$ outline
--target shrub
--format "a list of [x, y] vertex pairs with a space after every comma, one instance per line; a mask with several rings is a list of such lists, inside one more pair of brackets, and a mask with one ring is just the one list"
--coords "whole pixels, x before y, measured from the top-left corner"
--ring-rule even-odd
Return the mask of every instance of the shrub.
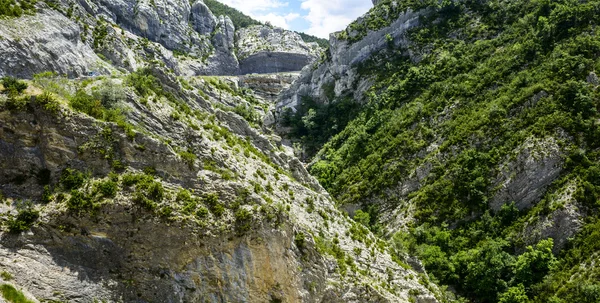
[[105, 180], [107, 181], [102, 181], [96, 184], [96, 188], [103, 197], [110, 198], [114, 197], [116, 195], [118, 188], [118, 186], [116, 182], [112, 180]]
[[86, 178], [85, 174], [77, 170], [69, 168], [65, 168], [61, 173], [60, 182], [62, 185], [63, 189], [68, 190], [76, 189], [82, 186], [85, 182]]
[[295, 245], [297, 246], [300, 251], [302, 251], [304, 250], [306, 245], [305, 234], [301, 232], [300, 232], [295, 235], [294, 240]]
[[109, 109], [114, 108], [118, 103], [123, 101], [127, 98], [123, 86], [116, 84], [109, 79], [102, 80], [102, 82], [98, 90], [94, 92], [94, 96], [101, 101], [102, 106]]
[[12, 217], [8, 219], [7, 223], [9, 232], [14, 233], [19, 233], [28, 230], [35, 222], [39, 217], [39, 212], [29, 206], [25, 208], [20, 210], [16, 217]]
[[207, 217], [209, 212], [207, 208], [203, 206], [200, 206], [196, 212], [196, 217], [200, 219], [203, 219]]
[[28, 85], [24, 82], [17, 79], [13, 77], [8, 76], [2, 78], [2, 83], [4, 87], [3, 93], [5, 93], [13, 97], [20, 95], [23, 91], [27, 89]]
[[9, 272], [3, 271], [4, 272], [0, 273], [0, 276], [3, 280], [8, 281], [12, 279], [13, 277]]
[[236, 228], [238, 232], [239, 233], [243, 233], [251, 229], [252, 221], [252, 213], [246, 209], [244, 208], [239, 208], [235, 213], [236, 224]]
[[67, 206], [69, 210], [79, 213], [93, 209], [95, 206], [91, 198], [87, 195], [81, 191], [77, 190], [71, 190], [71, 196], [67, 202]]
[[125, 82], [126, 84], [133, 87], [140, 96], [145, 97], [154, 93], [158, 95], [162, 95], [162, 88], [157, 78], [151, 74], [150, 70], [146, 69], [141, 69], [129, 74]]
[[514, 287], [510, 287], [507, 291], [501, 294], [500, 294], [498, 303], [529, 303], [530, 301], [525, 291], [523, 284], [519, 284], [519, 285]]
[[57, 113], [60, 107], [60, 105], [56, 98], [53, 94], [48, 92], [45, 92], [40, 95], [36, 96], [35, 101], [47, 111], [51, 112], [52, 113]]
[[104, 116], [104, 111], [105, 109], [100, 100], [88, 94], [83, 90], [79, 89], [81, 90], [77, 90], [74, 96], [70, 98], [69, 103], [71, 107], [75, 110], [82, 112], [97, 119], [102, 119]]
[[194, 164], [197, 157], [194, 153], [188, 151], [184, 151], [178, 153], [182, 160], [187, 163], [190, 168], [192, 168]]
[[9, 302], [14, 303], [34, 303], [26, 298], [24, 294], [20, 291], [16, 289], [11, 285], [7, 284], [4, 284], [0, 286], [0, 291], [1, 291], [4, 298], [5, 299]]

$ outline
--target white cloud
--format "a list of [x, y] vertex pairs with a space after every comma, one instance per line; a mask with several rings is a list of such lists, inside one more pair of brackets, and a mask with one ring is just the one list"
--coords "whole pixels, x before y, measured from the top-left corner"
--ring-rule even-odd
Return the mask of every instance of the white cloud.
[[222, 3], [235, 8], [249, 15], [255, 15], [259, 12], [264, 12], [273, 9], [288, 6], [290, 3], [276, 0], [218, 0]]
[[264, 22], [269, 22], [274, 25], [285, 29], [289, 29], [289, 24], [287, 23], [300, 17], [300, 15], [296, 13], [287, 13], [289, 14], [275, 12], [271, 12], [289, 6], [289, 3], [276, 0], [220, 0], [220, 2], [237, 9], [255, 19]]
[[269, 13], [265, 15], [257, 15], [252, 16], [260, 21], [266, 22], [270, 22], [272, 25], [280, 27], [285, 29], [289, 29], [290, 27], [288, 23], [300, 17], [300, 15], [296, 13], [290, 13], [286, 15], [280, 15], [272, 13]]
[[344, 28], [358, 17], [367, 12], [372, 6], [372, 0], [302, 0], [301, 9], [308, 10], [308, 14], [304, 18], [311, 24], [306, 33], [324, 38], [328, 38], [330, 33], [344, 29]]

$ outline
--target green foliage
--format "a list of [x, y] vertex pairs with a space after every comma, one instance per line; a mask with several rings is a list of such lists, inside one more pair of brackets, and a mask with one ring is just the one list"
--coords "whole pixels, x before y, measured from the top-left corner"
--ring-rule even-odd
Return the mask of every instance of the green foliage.
[[252, 217], [253, 219], [252, 213], [245, 208], [239, 208], [234, 214], [236, 222], [236, 228], [237, 232], [242, 234], [250, 230], [252, 226]]
[[329, 47], [329, 42], [327, 39], [319, 38], [305, 33], [299, 32], [295, 32], [301, 36], [302, 40], [308, 43], [311, 42], [316, 42], [321, 48], [325, 49]]
[[0, 277], [4, 280], [7, 281], [12, 280], [13, 276], [9, 272], [3, 271], [0, 273]]
[[88, 177], [83, 173], [77, 170], [70, 168], [66, 168], [61, 172], [60, 182], [64, 190], [71, 190], [76, 189], [80, 187], [84, 184]]
[[71, 190], [71, 196], [67, 202], [67, 208], [72, 211], [80, 214], [97, 209], [98, 205], [94, 203], [93, 197], [80, 190]]
[[362, 210], [358, 210], [355, 212], [354, 219], [356, 222], [360, 223], [366, 227], [370, 226], [370, 222], [371, 222], [370, 216], [368, 212], [363, 212]]
[[501, 303], [527, 303], [531, 302], [525, 292], [524, 286], [521, 284], [518, 285], [513, 287], [511, 287], [505, 292], [500, 295], [499, 298], [498, 302]]
[[194, 153], [186, 151], [182, 151], [178, 153], [182, 160], [187, 163], [190, 168], [192, 168], [197, 158], [197, 157]]
[[60, 107], [60, 105], [58, 101], [55, 96], [51, 93], [47, 92], [42, 93], [42, 94], [35, 97], [35, 101], [47, 111], [52, 113], [55, 114], [57, 113]]
[[109, 179], [109, 180], [102, 181], [95, 184], [96, 188], [100, 194], [104, 197], [109, 198], [114, 198], [118, 190], [118, 186], [117, 182], [114, 181]]
[[[598, 166], [600, 92], [587, 78], [600, 68], [600, 36], [597, 31], [600, 1], [519, 1], [382, 1], [365, 17], [352, 24], [340, 37], [354, 43], [368, 33], [388, 25], [409, 7], [414, 11], [429, 7], [419, 18], [421, 25], [406, 32], [410, 43], [396, 47], [392, 44], [356, 67], [362, 78], [374, 79], [374, 86], [365, 94], [366, 101], [344, 127], [333, 134], [319, 151], [310, 170], [340, 204], [362, 204], [375, 198], [389, 203], [388, 207], [403, 207], [405, 201], [410, 201], [413, 213], [415, 220], [409, 234], [394, 236], [392, 246], [398, 255], [417, 254], [430, 274], [441, 284], [447, 284], [470, 300], [480, 302], [514, 301], [553, 302], [581, 302], [594, 299], [596, 281], [600, 272], [592, 268], [593, 256], [600, 251], [596, 219], [600, 204], [600, 170]], [[543, 199], [532, 209], [519, 210], [508, 202], [496, 213], [489, 211], [489, 202], [499, 188], [496, 177], [506, 161], [512, 162], [525, 141], [531, 138], [544, 139], [550, 137], [557, 138], [561, 147], [570, 150], [560, 177], [549, 187]], [[551, 252], [552, 242], [547, 240], [526, 248], [521, 233], [527, 220], [547, 215], [561, 206], [554, 192], [566, 186], [569, 181], [576, 185], [574, 197], [580, 210], [589, 216], [582, 231], [556, 259]], [[320, 108], [310, 106], [297, 116], [290, 113], [287, 120], [294, 129], [319, 127], [320, 123], [313, 123], [320, 114]], [[418, 178], [419, 188], [398, 200], [395, 189], [423, 172]], [[324, 86], [324, 92], [331, 94], [331, 89]]]
[[291, 110], [284, 112], [281, 120], [283, 125], [291, 127], [292, 129], [289, 135], [300, 140], [310, 156], [314, 155], [323, 144], [333, 136], [345, 128], [348, 123], [355, 117], [359, 109], [359, 105], [350, 98], [343, 98], [339, 100], [335, 100], [327, 104], [319, 104], [309, 97], [304, 97], [300, 106], [294, 114]]
[[253, 107], [247, 105], [241, 104], [233, 108], [233, 112], [241, 116], [247, 121], [252, 124], [261, 124], [262, 122], [259, 115]]
[[162, 88], [158, 80], [152, 73], [149, 69], [140, 69], [128, 75], [125, 83], [130, 86], [133, 87], [140, 96], [145, 97], [150, 95], [154, 93], [160, 96], [163, 92]]
[[10, 96], [17, 96], [21, 94], [26, 90], [28, 86], [27, 83], [26, 83], [15, 78], [13, 77], [8, 76], [1, 78], [2, 84], [4, 88], [2, 92], [3, 93], [7, 94]]
[[14, 217], [11, 216], [6, 222], [8, 227], [9, 232], [14, 233], [20, 233], [24, 231], [29, 230], [32, 225], [36, 222], [39, 217], [39, 212], [30, 205], [28, 205], [21, 209], [20, 209], [18, 214]]
[[136, 174], [128, 173], [123, 176], [121, 181], [124, 186], [129, 187], [135, 185], [135, 191], [133, 194], [132, 201], [136, 204], [147, 210], [152, 211], [156, 209], [158, 203], [163, 200], [165, 193], [162, 183], [154, 180], [153, 176], [146, 174]]
[[514, 277], [512, 283], [522, 285], [532, 285], [541, 282], [546, 275], [553, 269], [556, 264], [556, 259], [552, 253], [553, 243], [553, 239], [541, 240], [535, 247], [528, 246], [526, 252], [522, 254], [518, 257], [514, 266]]
[[300, 251], [304, 251], [304, 250], [306, 247], [306, 237], [304, 233], [303, 232], [299, 232], [295, 235], [294, 240], [294, 242]]
[[203, 200], [204, 204], [208, 205], [211, 211], [215, 216], [219, 217], [224, 213], [225, 209], [224, 205], [219, 201], [219, 198], [218, 194], [214, 193], [204, 194]]
[[0, 17], [4, 16], [11, 17], [19, 17], [25, 14], [31, 14], [35, 13], [35, 6], [36, 0], [0, 0]]
[[11, 285], [7, 284], [4, 284], [0, 285], [0, 291], [2, 292], [2, 296], [10, 303], [33, 303], [33, 301], [27, 299], [24, 294], [20, 291], [16, 289]]

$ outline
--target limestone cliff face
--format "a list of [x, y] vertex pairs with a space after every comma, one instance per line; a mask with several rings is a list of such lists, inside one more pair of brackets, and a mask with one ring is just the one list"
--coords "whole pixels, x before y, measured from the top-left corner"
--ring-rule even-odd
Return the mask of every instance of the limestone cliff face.
[[[124, 0], [101, 0], [90, 2], [54, 1], [51, 8], [45, 3], [36, 4], [37, 15], [0, 20], [0, 54], [4, 59], [0, 64], [0, 74], [31, 78], [34, 74], [46, 71], [55, 71], [75, 77], [91, 74], [110, 74], [116, 69], [131, 71], [146, 66], [151, 62], [161, 62], [180, 75], [236, 75], [240, 73], [264, 73], [290, 71], [298, 71], [318, 57], [321, 49], [313, 43], [306, 43], [295, 33], [281, 29], [264, 26], [252, 29], [236, 29], [228, 16], [215, 16], [202, 1], [159, 0], [142, 1]], [[260, 36], [258, 42], [248, 38], [257, 31], [267, 34]], [[244, 56], [245, 62], [238, 61], [238, 55]], [[243, 42], [236, 43], [236, 34]]]
[[[50, 82], [68, 89], [79, 86], [80, 82], [53, 77], [29, 83], [25, 106], [15, 109], [5, 95], [0, 95], [0, 189], [3, 194], [0, 219], [6, 222], [26, 209], [35, 210], [40, 214], [29, 230], [21, 233], [1, 232], [0, 269], [13, 275], [11, 283], [37, 299], [76, 302], [104, 301], [111, 302], [368, 302], [437, 302], [435, 286], [393, 256], [392, 250], [368, 231], [337, 210], [333, 201], [295, 157], [279, 144], [276, 137], [265, 134], [232, 111], [233, 106], [264, 108], [262, 98], [250, 98], [225, 79], [196, 77], [186, 78], [185, 89], [168, 69], [157, 68], [151, 73], [161, 81], [163, 90], [174, 92], [175, 103], [159, 93], [141, 97], [134, 89], [124, 87], [120, 79], [92, 79], [83, 89], [91, 92], [102, 87], [113, 87], [122, 97], [115, 106], [123, 109], [134, 130], [126, 131], [113, 123], [101, 121], [66, 108], [63, 97], [57, 96], [60, 107], [56, 112], [44, 109], [37, 100]], [[66, 190], [63, 177], [67, 169], [81, 171], [86, 180], [73, 190]], [[114, 196], [105, 197], [97, 190], [110, 179], [116, 185]]]
[[261, 73], [259, 74], [299, 71], [305, 66], [311, 63], [320, 56], [320, 47], [315, 43], [305, 43], [298, 34], [278, 28], [273, 28], [269, 26], [256, 25], [237, 31], [238, 56], [240, 60], [240, 70], [242, 74]]
[[30, 77], [34, 74], [50, 70], [73, 76], [79, 76], [91, 70], [109, 70], [109, 65], [102, 61], [94, 52], [90, 46], [82, 42], [80, 38], [82, 32], [77, 24], [60, 13], [46, 7], [41, 9], [36, 15], [32, 16], [27, 15], [17, 19], [0, 19], [0, 70], [0, 76], [9, 75], [20, 77]]

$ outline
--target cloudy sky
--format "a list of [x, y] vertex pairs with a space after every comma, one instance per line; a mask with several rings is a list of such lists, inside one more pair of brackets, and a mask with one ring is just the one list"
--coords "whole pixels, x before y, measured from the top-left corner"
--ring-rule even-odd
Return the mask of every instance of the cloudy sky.
[[287, 29], [304, 32], [313, 35], [324, 38], [328, 38], [329, 33], [343, 29], [352, 21], [369, 10], [372, 6], [372, 0], [217, 0], [237, 9], [250, 16], [261, 21], [269, 21], [274, 25]]

